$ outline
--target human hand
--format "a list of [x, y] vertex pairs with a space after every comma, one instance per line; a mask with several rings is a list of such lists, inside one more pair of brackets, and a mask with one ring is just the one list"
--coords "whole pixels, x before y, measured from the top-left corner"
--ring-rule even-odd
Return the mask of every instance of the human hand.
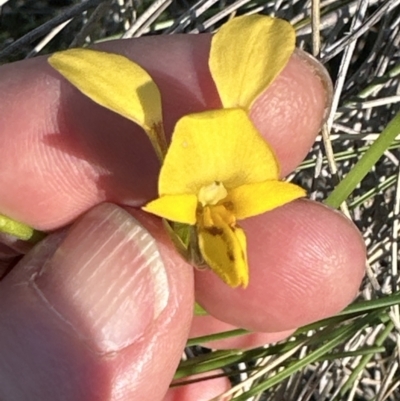
[[[340, 214], [314, 202], [299, 200], [242, 223], [247, 235], [251, 279], [247, 290], [229, 288], [211, 272], [196, 272], [179, 257], [166, 235], [159, 220], [135, 208], [156, 197], [158, 165], [146, 136], [130, 122], [98, 106], [81, 94], [48, 66], [44, 57], [2, 66], [0, 77], [1, 104], [0, 137], [0, 209], [2, 213], [42, 230], [56, 230], [26, 256], [0, 284], [0, 399], [5, 400], [111, 400], [122, 399], [159, 400], [163, 398], [180, 357], [187, 337], [226, 329], [230, 325], [251, 329], [259, 333], [215, 345], [244, 347], [284, 338], [296, 327], [338, 312], [354, 298], [364, 270], [365, 251], [361, 237], [351, 223]], [[102, 49], [127, 55], [149, 71], [162, 92], [166, 127], [169, 134], [180, 115], [218, 107], [219, 102], [207, 65], [210, 37], [206, 35], [178, 35], [103, 43]], [[250, 113], [254, 123], [276, 151], [284, 176], [294, 169], [305, 156], [319, 130], [325, 112], [327, 95], [314, 66], [295, 53], [282, 74], [256, 103]], [[196, 400], [212, 397], [200, 386], [185, 393], [170, 393], [169, 399]], [[192, 318], [194, 297], [208, 310], [211, 316]], [[227, 384], [216, 381], [208, 390], [217, 395]], [[125, 211], [112, 204], [100, 204], [103, 200], [131, 207]]]

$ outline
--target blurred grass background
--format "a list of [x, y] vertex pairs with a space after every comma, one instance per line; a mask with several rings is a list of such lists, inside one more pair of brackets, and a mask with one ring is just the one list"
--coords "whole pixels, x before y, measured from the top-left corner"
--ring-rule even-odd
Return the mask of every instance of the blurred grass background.
[[[212, 32], [228, 19], [236, 15], [262, 13], [287, 19], [296, 27], [298, 46], [315, 55], [327, 67], [335, 86], [333, 104], [327, 123], [304, 162], [289, 178], [299, 183], [308, 190], [312, 199], [325, 201], [337, 207], [344, 200], [341, 208], [361, 230], [368, 248], [367, 274], [356, 302], [338, 316], [299, 329], [293, 337], [281, 343], [245, 351], [205, 351], [201, 344], [218, 336], [190, 340], [176, 378], [189, 378], [193, 373], [206, 372], [213, 378], [215, 369], [222, 367], [235, 386], [232, 392], [235, 400], [286, 400], [291, 401], [324, 400], [400, 400], [400, 378], [399, 361], [400, 339], [398, 255], [400, 196], [399, 161], [400, 131], [398, 119], [387, 128], [389, 123], [400, 109], [400, 0], [236, 0], [156, 0], [47, 0], [0, 0], [0, 63], [6, 63], [75, 46], [87, 46], [96, 41], [149, 35]], [[364, 163], [350, 196], [342, 199], [338, 184], [363, 156], [373, 166], [367, 170]], [[377, 161], [367, 151], [385, 129], [386, 141], [380, 151], [384, 155]], [[230, 333], [220, 333], [218, 337], [241, 335], [245, 332], [238, 330]]]

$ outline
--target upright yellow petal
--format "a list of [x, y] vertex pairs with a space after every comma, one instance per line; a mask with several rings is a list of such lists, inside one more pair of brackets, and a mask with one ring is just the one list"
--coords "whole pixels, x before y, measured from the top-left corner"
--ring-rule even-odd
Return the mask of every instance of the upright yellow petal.
[[73, 49], [56, 53], [49, 58], [49, 63], [84, 94], [99, 104], [137, 123], [143, 127], [149, 129], [155, 124], [162, 121], [160, 93], [155, 83], [147, 72], [140, 66], [123, 56], [115, 54], [85, 49]]
[[295, 48], [295, 32], [292, 26], [284, 20], [258, 15], [236, 17], [228, 22], [214, 35], [212, 40], [209, 61], [209, 67], [224, 108], [235, 107], [242, 107], [248, 109], [261, 92], [268, 87], [286, 65]]
[[222, 183], [228, 189], [247, 184], [279, 178], [279, 167], [273, 151], [256, 129], [245, 112], [240, 109], [228, 109], [226, 110], [218, 110], [184, 116], [176, 125], [171, 144], [160, 172], [159, 187], [159, 195], [182, 194], [193, 194], [197, 196], [201, 188], [209, 185], [216, 181]]
[[273, 180], [259, 183], [244, 185], [231, 190], [228, 195], [228, 199], [234, 206], [234, 213], [237, 219], [243, 219], [264, 213], [306, 195], [305, 190], [294, 184]]
[[198, 201], [196, 195], [186, 194], [182, 194], [180, 195], [170, 195], [162, 196], [146, 204], [142, 209], [147, 212], [157, 215], [171, 221], [187, 224], [194, 225], [196, 221], [196, 210]]
[[239, 227], [232, 228], [220, 221], [215, 226], [209, 227], [198, 227], [199, 243], [199, 248], [204, 259], [207, 264], [227, 285], [234, 288], [240, 286], [247, 287], [249, 280], [249, 276], [246, 252], [246, 245], [244, 231]]
[[56, 53], [49, 58], [49, 64], [60, 73], [83, 93], [97, 103], [137, 123], [147, 132], [153, 145], [158, 153], [165, 153], [165, 142], [162, 125], [161, 97], [157, 86], [148, 73], [141, 67], [126, 57], [116, 54], [84, 49], [73, 49]]

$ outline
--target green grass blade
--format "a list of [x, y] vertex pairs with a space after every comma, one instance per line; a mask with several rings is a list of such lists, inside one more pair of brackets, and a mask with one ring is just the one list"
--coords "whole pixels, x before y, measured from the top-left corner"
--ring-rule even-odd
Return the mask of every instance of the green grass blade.
[[338, 208], [348, 197], [368, 173], [391, 144], [400, 133], [400, 114], [399, 112], [383, 131], [378, 138], [370, 147], [361, 159], [357, 163], [354, 167], [335, 188], [325, 201], [325, 204], [334, 208]]
[[186, 346], [188, 346], [201, 345], [201, 344], [213, 341], [225, 339], [239, 336], [249, 334], [250, 332], [246, 330], [242, 329], [237, 329], [233, 330], [222, 332], [212, 334], [199, 337], [192, 338], [188, 340]]

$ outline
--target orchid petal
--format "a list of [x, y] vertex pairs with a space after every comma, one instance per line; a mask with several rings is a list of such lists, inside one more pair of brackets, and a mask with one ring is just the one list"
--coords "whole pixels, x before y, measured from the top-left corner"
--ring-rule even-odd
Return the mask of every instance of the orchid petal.
[[264, 182], [245, 185], [232, 189], [229, 193], [227, 200], [231, 202], [234, 206], [234, 213], [237, 219], [243, 219], [261, 214], [276, 208], [306, 195], [305, 190], [294, 184], [286, 182], [272, 180]]
[[223, 107], [228, 108], [240, 107], [249, 109], [258, 96], [268, 87], [284, 68], [294, 50], [295, 44], [295, 32], [293, 28], [287, 21], [260, 15], [236, 17], [222, 26], [212, 39], [209, 61], [210, 71], [217, 88]]
[[214, 225], [209, 227], [199, 226], [198, 229], [200, 251], [205, 261], [212, 270], [228, 285], [233, 288], [240, 286], [246, 288], [249, 281], [249, 277], [246, 250], [246, 238], [243, 231], [239, 226], [231, 227], [218, 218], [218, 216], [214, 216]]
[[145, 211], [164, 218], [171, 221], [192, 225], [194, 225], [196, 221], [196, 210], [198, 201], [195, 195], [186, 194], [182, 195], [170, 195], [162, 196], [150, 202], [142, 208]]
[[50, 65], [60, 73], [84, 94], [97, 103], [104, 107], [117, 113], [141, 126], [147, 133], [159, 157], [162, 158], [166, 148], [162, 125], [162, 114], [160, 93], [157, 86], [148, 73], [141, 67], [124, 56], [87, 49], [73, 49], [56, 53], [49, 58]]

